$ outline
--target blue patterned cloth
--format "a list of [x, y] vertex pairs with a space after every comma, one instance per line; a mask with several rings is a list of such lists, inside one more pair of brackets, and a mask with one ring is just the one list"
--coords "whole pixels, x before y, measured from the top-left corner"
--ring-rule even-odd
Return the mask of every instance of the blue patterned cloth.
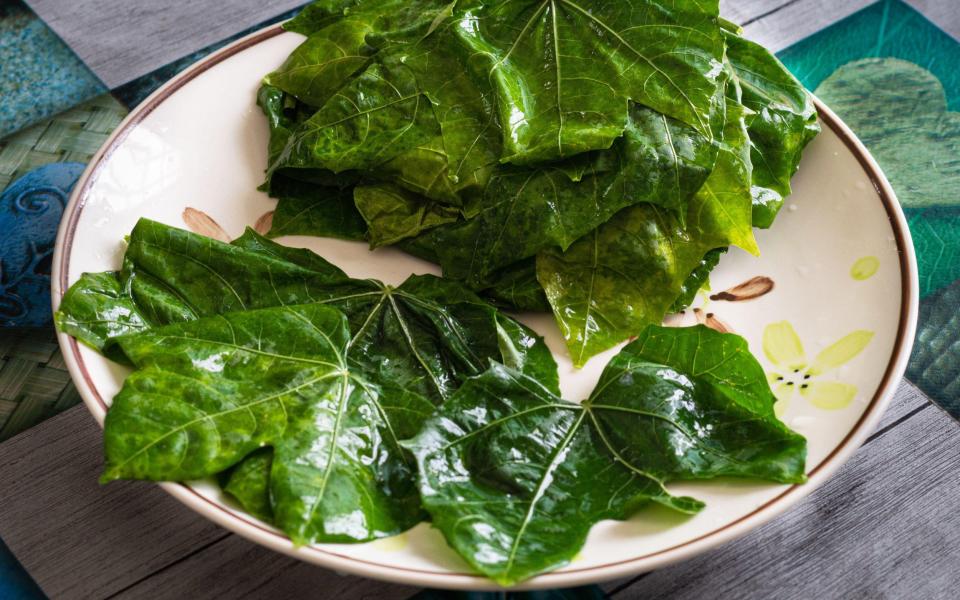
[[71, 190], [86, 166], [79, 163], [53, 163], [36, 169], [14, 182], [0, 194], [0, 231], [7, 232], [0, 240], [0, 326], [27, 327], [42, 327], [50, 324], [51, 316], [50, 274], [52, 257], [57, 230]]

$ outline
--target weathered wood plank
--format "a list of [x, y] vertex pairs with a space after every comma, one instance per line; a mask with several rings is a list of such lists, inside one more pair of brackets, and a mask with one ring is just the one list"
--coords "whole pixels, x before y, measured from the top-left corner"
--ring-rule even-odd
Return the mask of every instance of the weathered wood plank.
[[882, 431], [922, 406], [927, 406], [932, 404], [930, 399], [918, 388], [910, 382], [905, 380], [901, 382], [892, 401], [882, 417], [874, 433]]
[[27, 4], [55, 31], [102, 81], [111, 89], [135, 79], [165, 65], [305, 3], [304, 0], [274, 0], [270, 2], [243, 0], [175, 2], [158, 3], [148, 0], [26, 0]]
[[[737, 23], [745, 24], [745, 36], [764, 45], [772, 51], [777, 52], [793, 44], [875, 2], [875, 0], [777, 0], [726, 0], [721, 2], [721, 13]], [[946, 3], [951, 0], [939, 0]]]
[[197, 547], [224, 535], [223, 530], [195, 515], [160, 490], [147, 484], [127, 483], [102, 487], [96, 481], [102, 466], [100, 454], [100, 430], [84, 407], [78, 406], [0, 445], [0, 536], [50, 598], [73, 597], [102, 597], [115, 592], [171, 563]]
[[336, 598], [372, 598], [387, 600], [394, 598], [407, 598], [416, 593], [417, 589], [358, 577], [344, 576], [287, 557], [255, 545], [235, 535], [229, 535], [222, 540], [119, 594], [117, 599], [164, 598], [308, 598], [313, 597]]
[[895, 427], [880, 431], [830, 481], [785, 515], [743, 538], [690, 561], [646, 575], [613, 596], [618, 600], [664, 598], [764, 599], [849, 598], [953, 598], [960, 583], [960, 511], [956, 500], [960, 497], [960, 425], [930, 403]]
[[943, 30], [959, 41], [960, 41], [960, 7], [955, 0], [905, 0], [907, 4], [913, 7]]
[[780, 10], [785, 6], [797, 0], [720, 0], [720, 10], [722, 15], [726, 18], [738, 24], [745, 24], [751, 21], [757, 20], [760, 16]]
[[101, 486], [96, 481], [102, 466], [100, 451], [100, 431], [84, 407], [78, 406], [0, 445], [0, 536], [50, 598], [102, 598], [115, 594], [128, 598], [180, 598], [251, 597], [278, 598], [315, 596], [320, 589], [334, 597], [407, 597], [416, 590], [354, 577], [344, 577], [255, 546], [203, 519], [150, 483], [124, 482]]

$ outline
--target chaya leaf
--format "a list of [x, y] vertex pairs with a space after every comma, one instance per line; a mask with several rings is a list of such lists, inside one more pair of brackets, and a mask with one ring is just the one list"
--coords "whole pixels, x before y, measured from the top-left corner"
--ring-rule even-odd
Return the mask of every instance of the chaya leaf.
[[599, 2], [581, 3], [576, 0], [512, 0], [495, 3], [469, 3], [454, 10], [455, 34], [478, 57], [486, 58], [490, 81], [495, 89], [505, 151], [504, 161], [522, 165], [572, 156], [587, 151], [608, 148], [623, 132], [627, 124], [628, 101], [632, 100], [686, 123], [709, 137], [711, 99], [719, 86], [724, 44], [718, 21], [718, 2]]
[[280, 174], [275, 174], [270, 181], [270, 194], [278, 198], [278, 203], [275, 210], [269, 236], [276, 237], [287, 235], [311, 235], [351, 240], [365, 240], [367, 236], [367, 225], [354, 204], [354, 194], [352, 189], [343, 189], [295, 180]]
[[135, 366], [106, 415], [104, 441], [106, 460], [103, 482], [123, 478], [158, 480], [186, 480], [211, 476], [231, 466], [262, 446], [272, 446], [270, 497], [276, 524], [299, 545], [319, 541], [361, 541], [396, 534], [422, 520], [414, 477], [415, 463], [399, 445], [399, 440], [415, 433], [434, 406], [422, 397], [386, 383], [373, 383], [348, 357], [350, 337], [346, 317], [339, 311], [318, 304], [230, 313], [119, 338], [116, 342]]
[[684, 310], [692, 304], [698, 292], [708, 284], [710, 274], [718, 264], [723, 254], [727, 252], [727, 248], [718, 248], [709, 251], [681, 285], [681, 292], [667, 311], [671, 313], [677, 313]]
[[384, 166], [386, 170], [376, 174], [433, 200], [448, 202], [463, 207], [468, 216], [472, 216], [473, 204], [479, 199], [499, 161], [502, 152], [501, 133], [496, 114], [494, 92], [487, 86], [477, 82], [486, 82], [486, 71], [480, 68], [479, 61], [459, 45], [451, 30], [458, 26], [449, 17], [449, 11], [444, 11], [430, 24], [421, 24], [419, 30], [388, 34], [370, 41], [378, 47], [377, 59], [387, 64], [400, 63], [412, 72], [421, 90], [430, 101], [442, 135], [414, 151], [405, 153]]
[[374, 280], [354, 280], [311, 251], [281, 246], [249, 230], [230, 245], [148, 220], [141, 220], [131, 234], [123, 273], [118, 277], [110, 274], [82, 279], [66, 295], [56, 318], [62, 330], [99, 349], [109, 348], [109, 342], [124, 333], [231, 312], [279, 306], [319, 303], [334, 306], [347, 314], [356, 347], [364, 349], [356, 358], [385, 379], [439, 403], [452, 392], [463, 378], [480, 373], [490, 359], [505, 362], [544, 379], [555, 390], [558, 384], [552, 356], [543, 341], [530, 330], [506, 317], [457, 283], [430, 276], [413, 276], [396, 289]]
[[580, 405], [562, 400], [526, 376], [496, 364], [464, 386], [436, 412], [414, 439], [403, 443], [417, 456], [421, 497], [435, 527], [473, 568], [506, 586], [567, 563], [580, 549], [591, 527], [602, 519], [625, 519], [650, 500], [686, 513], [695, 513], [704, 505], [693, 498], [671, 496], [663, 482], [724, 476], [750, 477], [791, 483], [804, 481], [805, 441], [778, 421], [772, 411], [774, 400], [761, 367], [750, 355], [744, 340], [699, 326], [687, 329], [650, 328], [609, 363], [591, 397]]
[[285, 147], [268, 167], [268, 180], [278, 169], [320, 169], [337, 173], [353, 170], [372, 170], [401, 154], [440, 135], [440, 130], [429, 101], [422, 95], [412, 74], [401, 64], [386, 65], [374, 63], [353, 79], [314, 114], [292, 132]]
[[234, 467], [220, 474], [219, 481], [224, 491], [234, 497], [248, 513], [268, 523], [272, 523], [274, 518], [269, 489], [270, 482], [269, 475], [272, 466], [273, 456], [273, 450], [269, 447], [265, 447], [250, 454]]
[[352, 14], [348, 17], [334, 22], [309, 37], [293, 51], [281, 67], [264, 78], [264, 83], [283, 90], [310, 106], [321, 107], [358, 71], [370, 62], [370, 52], [364, 52], [366, 35], [373, 31], [372, 19], [363, 14]]
[[[465, 281], [473, 288], [489, 287], [491, 276], [499, 269], [551, 247], [567, 248], [575, 241], [609, 220], [620, 209], [642, 203], [657, 205], [677, 214], [689, 212], [688, 204], [707, 179], [717, 159], [717, 144], [681, 123], [639, 106], [633, 106], [625, 135], [609, 150], [581, 155], [562, 164], [532, 168], [503, 168], [493, 176], [486, 190], [480, 214], [466, 221], [429, 230], [417, 243], [433, 248], [446, 276]], [[722, 129], [723, 111], [718, 109], [715, 113], [718, 131]], [[722, 96], [718, 101], [722, 110]]]
[[753, 212], [754, 226], [766, 228], [771, 226], [784, 200], [791, 192], [790, 180], [799, 166], [802, 150], [821, 131], [817, 121], [817, 112], [810, 94], [776, 58], [761, 46], [732, 33], [726, 32], [727, 55], [742, 93], [742, 103], [753, 112], [746, 117], [751, 148]]
[[714, 170], [690, 203], [685, 225], [662, 208], [651, 205], [639, 205], [628, 208], [574, 244], [565, 253], [555, 248], [544, 251], [537, 258], [538, 279], [545, 289], [575, 365], [583, 365], [591, 357], [642, 331], [649, 324], [658, 324], [684, 289], [685, 282], [710, 250], [734, 244], [753, 253], [758, 252], [752, 229], [752, 205], [750, 189], [751, 166], [742, 107], [730, 98], [727, 102], [727, 123], [724, 128], [723, 141]]
[[490, 280], [490, 287], [480, 292], [481, 296], [488, 299], [496, 305], [509, 310], [540, 312], [548, 312], [552, 309], [536, 276], [536, 263], [534, 259], [525, 259], [498, 271]]
[[119, 274], [114, 272], [84, 273], [76, 283], [67, 290], [61, 302], [61, 309], [54, 314], [55, 324], [59, 330], [75, 337], [94, 348], [100, 350], [105, 346], [108, 340], [120, 335], [148, 328], [150, 324], [140, 312], [137, 306], [121, 282]]
[[392, 244], [413, 237], [427, 230], [440, 225], [456, 221], [460, 215], [460, 210], [432, 202], [425, 202], [425, 199], [393, 184], [358, 185], [353, 191], [353, 195], [355, 206], [369, 227], [369, 240], [372, 248]]

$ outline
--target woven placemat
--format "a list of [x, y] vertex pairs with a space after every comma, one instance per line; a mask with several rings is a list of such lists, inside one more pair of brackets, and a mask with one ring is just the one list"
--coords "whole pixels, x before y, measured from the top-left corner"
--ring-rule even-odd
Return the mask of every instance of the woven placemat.
[[86, 163], [103, 144], [127, 113], [127, 109], [109, 94], [104, 94], [50, 119], [27, 128], [0, 140], [0, 191], [19, 177], [40, 166], [57, 162], [75, 162]]
[[80, 402], [80, 397], [69, 376], [52, 329], [38, 330], [0, 331], [0, 442]]

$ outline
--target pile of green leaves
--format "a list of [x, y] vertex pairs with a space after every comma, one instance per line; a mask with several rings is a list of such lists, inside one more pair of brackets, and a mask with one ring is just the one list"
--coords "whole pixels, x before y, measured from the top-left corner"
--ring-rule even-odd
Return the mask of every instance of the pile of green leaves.
[[578, 405], [560, 398], [556, 363], [542, 339], [456, 282], [416, 275], [395, 288], [370, 280], [355, 280], [312, 252], [277, 245], [250, 230], [230, 245], [143, 219], [130, 234], [122, 271], [83, 275], [67, 292], [55, 317], [59, 329], [133, 368], [106, 415], [104, 479], [188, 480], [213, 477], [251, 513], [281, 528], [296, 544], [366, 541], [396, 534], [428, 519], [475, 570], [506, 586], [567, 563], [581, 547], [591, 526], [602, 519], [625, 519], [649, 501], [689, 514], [703, 508], [697, 499], [673, 496], [664, 486], [669, 481], [734, 476], [788, 483], [804, 482], [805, 441], [777, 420], [765, 374], [741, 338], [702, 327], [672, 329], [650, 326], [609, 363], [591, 397]]
[[445, 274], [501, 305], [522, 310], [553, 310], [576, 365], [660, 321], [668, 310], [682, 308], [705, 280], [720, 250], [732, 245], [757, 254], [753, 227], [770, 227], [787, 194], [803, 148], [818, 131], [812, 98], [768, 51], [740, 36], [737, 28], [718, 17], [718, 1], [462, 0], [318, 0], [285, 26], [308, 37], [279, 69], [265, 76], [258, 100], [271, 125], [266, 190], [279, 199], [270, 236], [305, 234], [366, 240], [373, 246], [394, 245], [442, 265]]

